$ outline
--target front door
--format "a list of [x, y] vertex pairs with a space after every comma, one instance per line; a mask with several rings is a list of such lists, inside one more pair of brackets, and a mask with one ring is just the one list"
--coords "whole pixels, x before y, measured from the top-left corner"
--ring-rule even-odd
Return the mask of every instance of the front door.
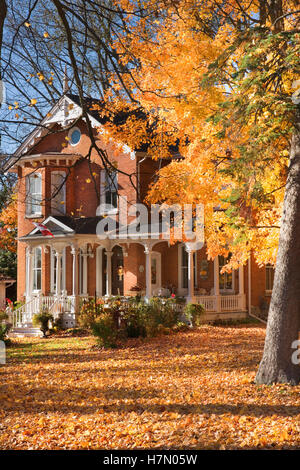
[[121, 247], [119, 246], [115, 246], [112, 251], [113, 251], [112, 260], [112, 295], [123, 295], [124, 293], [124, 268], [123, 251]]

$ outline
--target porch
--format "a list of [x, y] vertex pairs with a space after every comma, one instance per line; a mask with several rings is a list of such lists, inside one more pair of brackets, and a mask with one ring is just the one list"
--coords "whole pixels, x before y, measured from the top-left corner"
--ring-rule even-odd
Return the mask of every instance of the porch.
[[[89, 297], [108, 298], [115, 295], [121, 295], [124, 299], [137, 293], [147, 301], [154, 295], [169, 296], [175, 294], [189, 302], [202, 303], [209, 318], [215, 315], [228, 316], [246, 312], [246, 296], [244, 290], [244, 267], [242, 266], [228, 278], [220, 274], [219, 256], [210, 262], [206, 275], [204, 266], [205, 250], [193, 243], [180, 243], [172, 246], [160, 237], [154, 239], [143, 237], [99, 240], [96, 234], [97, 217], [91, 220], [81, 219], [79, 225], [72, 225], [73, 221], [65, 217], [50, 217], [44, 223], [53, 233], [54, 237], [42, 236], [37, 229], [19, 240], [26, 245], [26, 281], [24, 298], [26, 303], [9, 315], [14, 328], [30, 328], [32, 324], [32, 317], [44, 307], [56, 318], [62, 316], [64, 328], [68, 328], [76, 326], [76, 314], [82, 300]], [[183, 308], [183, 304], [178, 304], [178, 309]]]
[[[14, 329], [32, 329], [32, 319], [34, 314], [40, 312], [43, 308], [47, 309], [54, 319], [62, 318], [64, 328], [71, 328], [76, 326], [76, 316], [80, 303], [86, 299], [95, 297], [89, 296], [75, 296], [62, 293], [61, 295], [45, 296], [41, 294], [32, 296], [30, 300], [14, 311], [8, 308], [7, 312], [9, 316], [9, 321], [12, 325]], [[245, 294], [227, 295], [194, 296], [194, 302], [204, 305], [205, 311], [205, 319], [212, 320], [221, 317], [225, 319], [229, 316], [225, 314], [234, 314], [241, 314], [245, 313]], [[178, 311], [183, 310], [185, 304], [175, 304]], [[123, 297], [124, 302], [129, 299], [127, 297]]]

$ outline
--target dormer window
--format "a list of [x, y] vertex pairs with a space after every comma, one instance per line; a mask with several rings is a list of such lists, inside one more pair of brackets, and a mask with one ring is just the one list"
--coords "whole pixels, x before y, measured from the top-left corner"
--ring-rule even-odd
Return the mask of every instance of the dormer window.
[[72, 146], [76, 146], [79, 142], [81, 138], [81, 132], [79, 128], [77, 127], [73, 128], [72, 128], [69, 133], [69, 139]]
[[33, 173], [26, 176], [26, 216], [38, 216], [42, 214], [42, 177], [40, 173]]

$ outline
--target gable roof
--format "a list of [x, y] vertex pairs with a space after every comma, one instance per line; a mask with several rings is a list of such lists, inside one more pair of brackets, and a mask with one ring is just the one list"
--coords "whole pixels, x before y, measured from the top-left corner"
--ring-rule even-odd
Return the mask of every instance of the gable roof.
[[[58, 216], [49, 216], [46, 220], [42, 222], [51, 232], [55, 237], [60, 237], [73, 236], [77, 234], [86, 234], [95, 235], [98, 222], [104, 218], [102, 216], [92, 217], [84, 217]], [[21, 240], [40, 238], [47, 239], [52, 239], [51, 235], [47, 236], [43, 236], [40, 231], [36, 226], [33, 230], [26, 235], [19, 238]]]
[[[14, 153], [12, 157], [7, 160], [4, 166], [4, 171], [8, 170], [23, 157], [30, 157], [29, 151], [38, 141], [48, 133], [48, 130], [56, 124], [64, 126], [70, 126], [72, 122], [82, 116], [82, 109], [79, 96], [71, 93], [64, 93], [47, 114], [24, 140]], [[129, 111], [122, 111], [110, 116], [101, 112], [101, 106], [104, 111], [103, 104], [99, 99], [85, 97], [84, 100], [87, 106], [89, 119], [93, 128], [100, 128], [100, 133], [103, 125], [110, 120], [117, 125], [123, 125], [129, 117], [133, 115], [142, 120], [146, 120], [146, 113], [141, 109]], [[122, 148], [124, 152], [129, 154], [131, 159], [135, 159], [135, 151], [146, 152], [149, 144], [141, 144], [137, 149], [131, 149], [127, 144], [123, 144]], [[179, 157], [178, 150], [178, 143], [175, 145], [170, 145], [170, 149], [175, 159]], [[100, 110], [92, 109], [94, 105], [100, 106]], [[63, 156], [67, 158], [67, 153]], [[83, 121], [86, 118], [82, 117]], [[148, 130], [151, 134], [151, 129]]]

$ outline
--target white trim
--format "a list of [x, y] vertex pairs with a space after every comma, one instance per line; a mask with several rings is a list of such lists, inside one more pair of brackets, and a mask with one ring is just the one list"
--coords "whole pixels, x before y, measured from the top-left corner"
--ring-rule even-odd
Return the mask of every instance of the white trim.
[[[71, 104], [73, 105], [72, 113], [70, 112], [65, 124], [70, 124], [73, 120], [79, 117], [82, 112], [82, 110], [80, 106], [70, 98], [64, 94], [58, 101], [51, 109], [46, 116], [35, 129], [31, 132], [20, 146], [15, 152], [13, 158], [16, 158], [16, 163], [24, 151], [26, 153], [31, 146], [36, 143], [36, 139], [38, 139], [44, 135], [48, 130], [44, 128], [57, 123], [62, 124], [65, 122], [64, 111], [65, 106]], [[103, 128], [99, 121], [89, 114], [89, 118], [93, 127], [98, 127]], [[61, 116], [58, 115], [61, 111]]]
[[[64, 224], [56, 219], [55, 217], [51, 216], [49, 216], [44, 222], [43, 220], [43, 225], [47, 225], [47, 223], [52, 222], [57, 225], [61, 228], [66, 232], [70, 233], [74, 233], [74, 230]], [[33, 235], [39, 231], [39, 230], [36, 226], [36, 228], [32, 230], [33, 231], [29, 233], [29, 235]]]

